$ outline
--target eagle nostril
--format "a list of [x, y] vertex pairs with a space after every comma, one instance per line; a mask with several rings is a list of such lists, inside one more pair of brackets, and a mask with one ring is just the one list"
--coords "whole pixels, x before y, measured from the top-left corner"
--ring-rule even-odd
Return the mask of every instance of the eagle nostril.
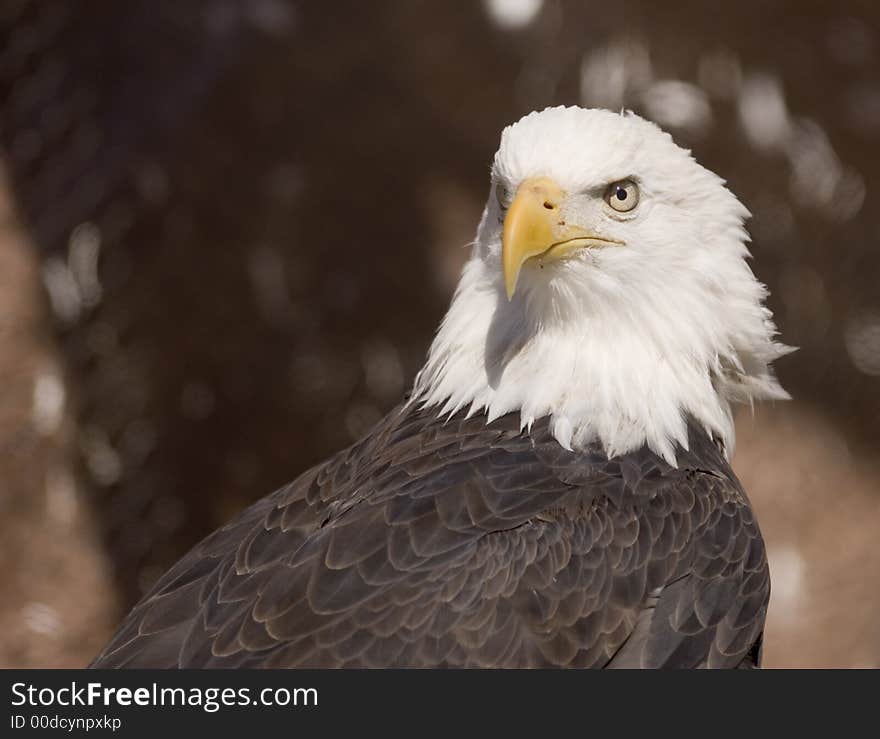
[[556, 204], [550, 201], [545, 201], [543, 205], [544, 207], [545, 208], [549, 210], [553, 210], [557, 207]]

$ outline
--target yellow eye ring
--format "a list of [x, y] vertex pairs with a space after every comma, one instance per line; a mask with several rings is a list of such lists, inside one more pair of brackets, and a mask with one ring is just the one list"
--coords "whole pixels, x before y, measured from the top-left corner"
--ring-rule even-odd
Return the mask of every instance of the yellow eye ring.
[[605, 198], [609, 206], [616, 211], [621, 212], [628, 212], [633, 210], [638, 204], [640, 197], [638, 185], [632, 180], [627, 179], [612, 183], [608, 188]]

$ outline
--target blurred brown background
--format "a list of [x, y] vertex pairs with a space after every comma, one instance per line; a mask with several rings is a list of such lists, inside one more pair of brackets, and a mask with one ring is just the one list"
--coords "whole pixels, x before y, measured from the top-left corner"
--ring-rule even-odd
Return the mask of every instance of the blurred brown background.
[[880, 666], [880, 458], [880, 202], [880, 5], [870, 2], [582, 2], [555, 0], [317, 2], [274, 0], [3, 2], [0, 11], [0, 666], [82, 666], [91, 659], [120, 617], [173, 560], [234, 512], [355, 439], [399, 399], [413, 378], [450, 296], [486, 195], [488, 167], [501, 127], [532, 109], [560, 102], [633, 109], [661, 123], [728, 182], [753, 212], [754, 269], [767, 284], [784, 341], [802, 347], [777, 367], [795, 402], [740, 413], [736, 469], [753, 498], [770, 551], [773, 595], [766, 639], [766, 666]]

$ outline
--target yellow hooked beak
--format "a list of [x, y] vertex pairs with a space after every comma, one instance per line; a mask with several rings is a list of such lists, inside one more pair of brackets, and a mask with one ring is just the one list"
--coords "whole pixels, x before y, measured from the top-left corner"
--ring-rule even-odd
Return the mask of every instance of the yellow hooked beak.
[[568, 257], [573, 251], [592, 246], [605, 246], [619, 242], [601, 238], [578, 226], [567, 225], [561, 214], [561, 210], [566, 194], [556, 182], [546, 176], [524, 180], [518, 189], [505, 217], [502, 241], [502, 258], [505, 286], [508, 299], [513, 297], [523, 264], [529, 259], [538, 258], [542, 261], [554, 261]]

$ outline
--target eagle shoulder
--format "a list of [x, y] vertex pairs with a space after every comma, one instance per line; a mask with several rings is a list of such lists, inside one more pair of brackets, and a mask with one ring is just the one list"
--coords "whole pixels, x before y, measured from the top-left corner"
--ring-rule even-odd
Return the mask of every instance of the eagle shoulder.
[[676, 469], [646, 449], [609, 460], [599, 450], [567, 451], [554, 440], [545, 422], [521, 432], [517, 416], [492, 421], [460, 414], [446, 420], [408, 406], [392, 412], [365, 439], [253, 505], [195, 547], [167, 573], [129, 615], [93, 667], [354, 666], [607, 667], [736, 666], [747, 662], [759, 643], [770, 589], [763, 544], [746, 496], [715, 446], [696, 430]]

